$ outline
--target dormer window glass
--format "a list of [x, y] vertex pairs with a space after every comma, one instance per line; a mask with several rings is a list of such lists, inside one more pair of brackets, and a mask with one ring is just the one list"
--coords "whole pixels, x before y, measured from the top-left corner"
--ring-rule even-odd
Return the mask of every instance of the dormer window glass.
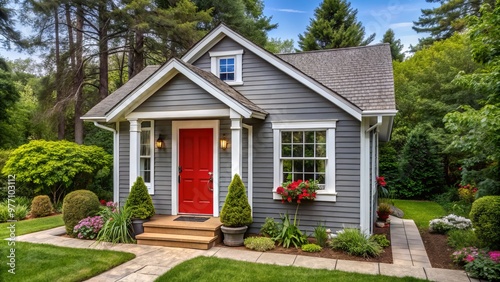
[[228, 57], [226, 58], [220, 58], [219, 61], [219, 78], [224, 81], [234, 81], [235, 79], [235, 58], [233, 57]]

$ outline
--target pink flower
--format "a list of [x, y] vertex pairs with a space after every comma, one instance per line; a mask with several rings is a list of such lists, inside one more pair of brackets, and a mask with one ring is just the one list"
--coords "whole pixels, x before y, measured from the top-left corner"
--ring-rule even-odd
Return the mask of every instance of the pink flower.
[[467, 262], [471, 262], [475, 260], [473, 259], [475, 259], [472, 255], [468, 254], [465, 259]]

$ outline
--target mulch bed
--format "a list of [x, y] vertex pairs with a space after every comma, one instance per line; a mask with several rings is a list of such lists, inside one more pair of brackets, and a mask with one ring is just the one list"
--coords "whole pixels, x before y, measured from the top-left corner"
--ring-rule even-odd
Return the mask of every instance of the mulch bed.
[[451, 256], [454, 251], [447, 243], [447, 236], [442, 234], [429, 233], [429, 231], [420, 231], [421, 236], [424, 243], [425, 248], [430, 261], [433, 268], [458, 269], [462, 269], [453, 263]]

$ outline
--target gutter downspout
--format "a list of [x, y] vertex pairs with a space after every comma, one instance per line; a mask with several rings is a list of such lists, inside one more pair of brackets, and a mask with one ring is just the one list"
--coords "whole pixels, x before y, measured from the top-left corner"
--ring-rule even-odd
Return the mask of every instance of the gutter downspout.
[[382, 117], [383, 116], [379, 115], [377, 117], [377, 123], [372, 126], [366, 130], [366, 133], [373, 131], [374, 129], [380, 127], [378, 126], [382, 125]]
[[119, 181], [118, 158], [118, 153], [119, 149], [118, 142], [117, 134], [118, 136], [117, 130], [114, 129], [103, 125], [98, 123], [97, 121], [93, 121], [94, 125], [99, 128], [109, 131], [113, 132], [113, 202], [120, 204], [119, 203], [119, 191], [118, 187]]

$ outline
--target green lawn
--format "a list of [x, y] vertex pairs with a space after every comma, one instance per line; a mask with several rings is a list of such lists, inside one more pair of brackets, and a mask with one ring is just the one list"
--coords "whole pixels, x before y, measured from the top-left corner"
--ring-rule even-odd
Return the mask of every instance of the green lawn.
[[62, 215], [56, 215], [58, 216], [53, 216], [33, 219], [20, 221], [12, 223], [7, 222], [0, 224], [0, 238], [4, 239], [9, 237], [10, 233], [9, 229], [6, 228], [12, 224], [15, 224], [15, 232], [17, 236], [21, 235], [35, 232], [49, 229], [64, 225], [63, 218], [62, 220]]
[[247, 281], [251, 282], [258, 281], [288, 282], [317, 281], [347, 281], [351, 282], [360, 281], [366, 282], [377, 281], [426, 281], [410, 277], [400, 278], [377, 275], [373, 275], [314, 269], [290, 266], [280, 266], [245, 262], [209, 257], [198, 257], [180, 264], [158, 278], [156, 281], [184, 281], [189, 282], [193, 281], [220, 282], [229, 281], [234, 282]]
[[[0, 246], [0, 252], [2, 255], [0, 259], [1, 264], [0, 281], [23, 281], [81, 281], [90, 278], [111, 268], [134, 258], [135, 254], [121, 252], [97, 250], [68, 248], [44, 244], [36, 244], [21, 242], [16, 242], [14, 247], [8, 246], [7, 241], [3, 241]], [[7, 264], [8, 256], [10, 252], [10, 248], [15, 248], [15, 275], [8, 272], [10, 268]]]
[[394, 206], [398, 207], [399, 209], [403, 210], [405, 219], [410, 219], [414, 220], [416, 224], [419, 229], [428, 229], [430, 220], [446, 215], [446, 213], [442, 206], [434, 202], [430, 201], [403, 200], [402, 200], [390, 200], [394, 202]]

